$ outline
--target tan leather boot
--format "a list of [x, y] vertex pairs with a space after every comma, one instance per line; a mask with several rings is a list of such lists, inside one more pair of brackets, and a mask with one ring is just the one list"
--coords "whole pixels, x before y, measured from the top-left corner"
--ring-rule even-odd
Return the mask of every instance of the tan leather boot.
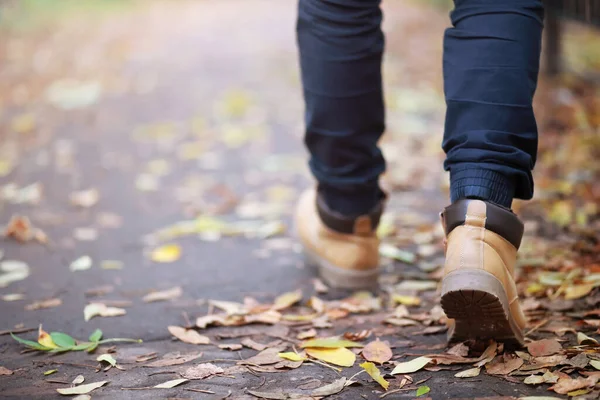
[[527, 322], [519, 304], [517, 290], [514, 279], [514, 273], [517, 251], [520, 245], [524, 229], [523, 224], [512, 211], [481, 200], [460, 200], [444, 210], [441, 215], [446, 235], [446, 252], [445, 273], [442, 283], [442, 292], [441, 305], [448, 317], [455, 320], [449, 324], [449, 340], [453, 341], [471, 338], [492, 338], [496, 340], [515, 341], [522, 345], [524, 341], [523, 332]]
[[368, 215], [361, 216], [354, 219], [349, 219], [329, 209], [325, 203], [317, 195], [315, 190], [311, 189], [303, 193], [298, 204], [296, 214], [296, 228], [306, 256], [308, 263], [317, 267], [322, 279], [332, 287], [354, 289], [376, 287], [379, 271], [379, 240], [376, 235], [376, 231], [383, 208], [382, 203]]

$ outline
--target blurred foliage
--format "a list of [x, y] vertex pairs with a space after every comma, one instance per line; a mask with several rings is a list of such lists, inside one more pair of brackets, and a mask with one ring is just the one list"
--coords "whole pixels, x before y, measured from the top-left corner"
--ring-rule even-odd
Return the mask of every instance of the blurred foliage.
[[15, 31], [28, 30], [56, 22], [65, 17], [77, 16], [79, 14], [87, 14], [92, 13], [99, 18], [110, 14], [128, 9], [137, 1], [134, 0], [0, 0], [0, 29]]

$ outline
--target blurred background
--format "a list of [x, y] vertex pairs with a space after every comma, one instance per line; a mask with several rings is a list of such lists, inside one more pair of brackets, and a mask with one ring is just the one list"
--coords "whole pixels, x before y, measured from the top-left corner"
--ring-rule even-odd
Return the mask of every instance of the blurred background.
[[[295, 37], [296, 0], [0, 0], [0, 214], [6, 239], [0, 243], [0, 258], [19, 261], [18, 275], [0, 264], [0, 314], [6, 327], [51, 324], [76, 337], [87, 337], [90, 328], [83, 323], [82, 308], [96, 296], [129, 305], [126, 318], [94, 320], [94, 325], [115, 336], [168, 340], [166, 325], [181, 322], [181, 311], [200, 313], [201, 299], [239, 300], [245, 295], [263, 298], [311, 284], [313, 273], [305, 268], [292, 235], [291, 216], [298, 193], [311, 182], [302, 141], [303, 113]], [[540, 153], [535, 171], [536, 189], [534, 201], [514, 205], [526, 221], [527, 237], [521, 253], [519, 289], [529, 296], [541, 296], [557, 284], [537, 277], [551, 271], [560, 281], [600, 272], [600, 42], [598, 1], [551, 1], [536, 108], [540, 130]], [[388, 129], [381, 143], [389, 163], [383, 185], [394, 194], [379, 233], [395, 250], [387, 253], [387, 282], [397, 282], [400, 276], [433, 279], [443, 259], [437, 213], [448, 201], [448, 184], [440, 148], [444, 115], [441, 67], [443, 31], [448, 25], [449, 0], [384, 0], [387, 51], [384, 68]], [[142, 294], [181, 285], [184, 295], [170, 303], [140, 304]], [[597, 275], [588, 292], [600, 285]]]

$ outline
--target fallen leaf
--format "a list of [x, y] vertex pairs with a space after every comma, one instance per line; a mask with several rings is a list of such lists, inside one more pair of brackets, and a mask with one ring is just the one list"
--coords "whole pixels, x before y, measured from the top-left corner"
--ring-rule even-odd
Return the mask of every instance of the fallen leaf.
[[174, 380], [170, 380], [158, 385], [157, 385], [152, 388], [160, 388], [169, 389], [177, 386], [181, 384], [189, 381], [189, 379], [176, 379]]
[[362, 352], [362, 356], [368, 361], [369, 361], [381, 364], [390, 360], [393, 355], [392, 351], [387, 343], [383, 342], [378, 339], [369, 343], [363, 348]]
[[308, 305], [319, 314], [325, 312], [326, 306], [325, 308], [325, 304], [322, 300], [315, 296], [314, 296], [309, 300]]
[[589, 361], [589, 365], [590, 365], [596, 369], [596, 370], [600, 370], [600, 361], [596, 360], [591, 360]]
[[124, 265], [123, 261], [117, 260], [102, 260], [100, 263], [100, 268], [106, 270], [119, 270], [123, 269]]
[[183, 364], [192, 361], [201, 357], [203, 353], [196, 353], [182, 354], [177, 353], [165, 355], [162, 359], [154, 361], [151, 363], [144, 365], [144, 367], [149, 367], [153, 368], [164, 367]]
[[395, 294], [392, 296], [392, 300], [396, 303], [401, 304], [407, 306], [417, 306], [421, 304], [421, 299], [417, 297], [404, 295]]
[[91, 319], [96, 316], [104, 317], [108, 317], [121, 316], [126, 314], [126, 310], [121, 308], [113, 307], [109, 307], [102, 303], [92, 303], [87, 305], [84, 309], [84, 317], [85, 321], [89, 321]]
[[243, 315], [247, 314], [247, 310], [244, 304], [235, 302], [227, 301], [209, 300], [209, 304], [220, 309], [224, 311], [229, 315]]
[[306, 358], [294, 352], [282, 352], [284, 353], [279, 353], [278, 356], [284, 359], [295, 362], [302, 361], [306, 360]]
[[151, 257], [152, 261], [160, 263], [170, 263], [178, 260], [181, 256], [181, 247], [176, 244], [167, 244], [152, 250]]
[[389, 382], [384, 379], [381, 374], [377, 367], [371, 362], [365, 362], [359, 365], [378, 383], [387, 391], [387, 390], [389, 386]]
[[576, 390], [589, 387], [593, 387], [598, 381], [598, 377], [591, 376], [587, 378], [578, 378], [574, 379], [567, 377], [560, 378], [556, 384], [549, 388], [549, 390], [552, 390], [559, 394], [563, 394], [563, 395]]
[[524, 363], [522, 359], [513, 354], [504, 354], [494, 358], [491, 362], [485, 365], [486, 372], [491, 375], [507, 375], [512, 372], [520, 368]]
[[53, 299], [49, 299], [41, 301], [37, 301], [33, 303], [29, 304], [25, 306], [25, 310], [31, 311], [34, 310], [44, 309], [56, 307], [61, 305], [62, 304], [62, 300], [58, 298], [51, 298]]
[[47, 332], [42, 329], [42, 325], [40, 323], [38, 330], [38, 343], [48, 348], [53, 349], [57, 348], [58, 347], [53, 341], [51, 336]]
[[150, 302], [165, 301], [174, 299], [179, 297], [183, 294], [182, 288], [178, 286], [173, 288], [161, 291], [152, 292], [146, 295], [142, 299], [143, 301], [148, 303]]
[[568, 360], [567, 359], [567, 363], [577, 368], [583, 369], [587, 366], [589, 361], [587, 357], [584, 353], [581, 353], [572, 358]]
[[284, 350], [288, 346], [284, 346], [278, 347], [274, 347], [268, 348], [260, 352], [254, 356], [249, 358], [241, 361], [237, 364], [244, 365], [266, 365], [275, 364], [281, 361], [281, 357], [279, 355], [280, 352]]
[[169, 326], [168, 329], [171, 334], [183, 342], [191, 344], [210, 344], [210, 338], [199, 334], [199, 333], [192, 329], [186, 329], [182, 327], [176, 326]]
[[1, 296], [2, 300], [8, 302], [23, 300], [25, 297], [23, 294], [19, 293], [9, 293], [11, 294], [6, 294]]
[[83, 227], [79, 227], [74, 229], [73, 234], [74, 238], [80, 241], [95, 241], [98, 237], [98, 232], [95, 228]]
[[258, 351], [262, 351], [266, 349], [268, 346], [254, 341], [254, 340], [247, 338], [246, 338], [241, 341], [242, 345], [247, 347]]
[[342, 339], [334, 338], [319, 338], [306, 341], [301, 344], [301, 347], [306, 348], [306, 347], [317, 348], [344, 348], [361, 347], [365, 347], [360, 343]]
[[45, 97], [47, 101], [55, 106], [64, 110], [79, 109], [85, 108], [90, 106], [97, 102], [101, 95], [102, 91], [102, 86], [100, 82], [91, 80], [87, 81], [80, 81], [73, 79], [62, 79], [54, 82], [45, 90]]
[[78, 385], [84, 382], [85, 379], [83, 375], [78, 375], [72, 382], [72, 384]]
[[535, 357], [548, 356], [556, 354], [562, 351], [562, 346], [557, 340], [553, 339], [542, 339], [544, 340], [535, 341], [527, 344], [526, 346], [530, 354]]
[[78, 395], [72, 398], [72, 400], [91, 400], [91, 396], [86, 394], [80, 394], [82, 395]]
[[81, 271], [90, 269], [92, 266], [92, 261], [91, 257], [86, 255], [79, 258], [74, 261], [70, 264], [70, 270], [73, 271]]
[[490, 344], [479, 358], [478, 360], [480, 360], [473, 366], [477, 367], [481, 367], [493, 360], [496, 355], [498, 347], [498, 346], [497, 342], [493, 341]]
[[455, 377], [460, 378], [467, 378], [479, 376], [481, 369], [480, 367], [477, 367], [469, 369], [460, 372], [454, 375]]
[[341, 347], [339, 348], [306, 348], [305, 350], [308, 355], [319, 360], [327, 362], [338, 366], [347, 367], [351, 367], [355, 364], [356, 357], [354, 353], [346, 348]]
[[1, 262], [0, 263], [0, 287], [7, 287], [10, 283], [22, 280], [28, 277], [30, 273], [29, 266], [25, 262], [13, 260], [6, 260]]
[[222, 315], [210, 314], [212, 315], [207, 315], [202, 317], [198, 317], [196, 320], [196, 326], [201, 329], [205, 329], [207, 326], [215, 324], [215, 323], [224, 324], [226, 318]]
[[371, 336], [373, 331], [369, 330], [363, 330], [359, 332], [345, 332], [343, 336], [345, 339], [353, 341], [358, 341], [363, 340]]
[[47, 376], [55, 373], [59, 371], [56, 369], [51, 369], [53, 370], [48, 370], [43, 373], [44, 376]]
[[157, 191], [160, 185], [157, 176], [150, 174], [146, 173], [142, 173], [137, 176], [135, 182], [135, 187], [139, 190], [145, 192]]
[[12, 216], [4, 230], [4, 236], [13, 238], [20, 242], [26, 242], [34, 239], [43, 244], [47, 243], [47, 237], [44, 232], [39, 229], [33, 227], [28, 217], [17, 215]]
[[577, 285], [567, 286], [565, 290], [565, 299], [568, 300], [578, 299], [586, 296], [594, 289], [594, 284], [583, 284]]
[[317, 335], [317, 331], [313, 328], [309, 329], [310, 330], [300, 332], [296, 337], [300, 340], [303, 340], [315, 337]]
[[420, 324], [416, 321], [410, 319], [404, 318], [389, 317], [384, 320], [385, 323], [388, 323], [395, 326], [399, 326], [402, 327], [419, 325]]
[[392, 375], [403, 374], [407, 374], [412, 373], [418, 371], [424, 367], [432, 361], [432, 359], [427, 357], [421, 356], [410, 361], [404, 362], [397, 364], [393, 371], [391, 373]]
[[451, 348], [447, 351], [447, 354], [450, 354], [455, 355], [461, 357], [467, 357], [469, 353], [469, 347], [467, 346], [463, 343], [459, 343]]
[[437, 289], [438, 285], [438, 281], [428, 281], [408, 280], [404, 280], [399, 284], [395, 286], [395, 289], [400, 292], [417, 292], [433, 290]]
[[258, 323], [269, 324], [274, 325], [281, 321], [282, 315], [278, 312], [274, 310], [269, 310], [262, 313], [251, 315], [245, 315], [244, 319], [246, 323]]
[[62, 395], [71, 395], [86, 394], [108, 383], [108, 381], [101, 381], [99, 382], [91, 383], [73, 387], [67, 388], [61, 388], [55, 390]]
[[416, 396], [419, 397], [426, 394], [430, 392], [430, 388], [427, 386], [421, 386], [417, 389]]
[[94, 188], [86, 190], [73, 192], [69, 196], [70, 202], [74, 205], [79, 207], [88, 208], [94, 206], [98, 202], [99, 198], [99, 191]]
[[311, 393], [311, 396], [316, 397], [320, 397], [329, 396], [341, 392], [347, 384], [347, 378], [343, 377], [329, 384], [313, 390]]
[[597, 346], [599, 342], [595, 339], [581, 332], [577, 332], [577, 341], [579, 345], [588, 345]]
[[297, 290], [295, 291], [286, 293], [279, 296], [275, 299], [272, 309], [278, 311], [286, 309], [290, 307], [295, 304], [301, 300], [303, 295], [301, 290]]
[[13, 373], [13, 371], [1, 366], [0, 367], [0, 376], [3, 375], [12, 375]]
[[413, 264], [416, 260], [416, 255], [410, 252], [402, 250], [391, 244], [387, 243], [382, 243], [379, 248], [379, 253], [384, 257], [389, 258], [408, 264]]
[[115, 367], [117, 363], [113, 356], [109, 354], [101, 354], [103, 355], [99, 355], [96, 359], [96, 361], [101, 362], [105, 362], [109, 364], [113, 367]]
[[203, 379], [213, 375], [225, 373], [222, 368], [210, 363], [203, 363], [189, 368], [184, 371], [181, 375], [182, 377], [187, 379], [194, 380]]
[[288, 395], [280, 391], [276, 392], [264, 392], [251, 390], [247, 390], [247, 394], [248, 393], [252, 395], [261, 399], [278, 400], [287, 400], [289, 399]]

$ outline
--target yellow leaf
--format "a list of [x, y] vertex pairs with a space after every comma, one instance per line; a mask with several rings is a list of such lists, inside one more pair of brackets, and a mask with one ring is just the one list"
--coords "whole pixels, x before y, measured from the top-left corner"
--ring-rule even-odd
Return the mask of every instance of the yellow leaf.
[[565, 200], [560, 200], [553, 204], [548, 216], [551, 221], [562, 227], [569, 225], [573, 219], [573, 209], [572, 205], [569, 201]]
[[296, 362], [298, 361], [302, 361], [306, 360], [306, 358], [294, 352], [281, 352], [283, 353], [278, 353], [279, 357], [292, 361]]
[[286, 293], [279, 296], [275, 299], [274, 304], [272, 308], [274, 310], [282, 310], [290, 307], [302, 299], [302, 290], [297, 290], [295, 291]]
[[301, 347], [324, 348], [336, 348], [359, 347], [363, 347], [363, 345], [359, 343], [352, 341], [343, 339], [333, 338], [319, 338], [306, 341], [302, 343]]
[[344, 367], [351, 367], [354, 365], [356, 358], [355, 354], [351, 351], [345, 348], [306, 348], [305, 350], [308, 355], [319, 360], [327, 362], [336, 365]]
[[359, 365], [377, 382], [387, 391], [389, 384], [382, 376], [380, 372], [376, 366], [371, 362], [365, 362]]
[[395, 294], [393, 296], [393, 301], [399, 304], [405, 305], [408, 306], [417, 306], [421, 304], [421, 301], [419, 297]]
[[302, 315], [290, 314], [286, 314], [288, 315], [283, 315], [282, 319], [288, 321], [292, 321], [296, 322], [303, 321], [311, 321], [317, 317], [318, 317], [318, 314], [310, 314]]
[[200, 334], [194, 330], [190, 329], [186, 329], [182, 327], [176, 326], [168, 326], [168, 331], [175, 337], [183, 342], [191, 344], [210, 344], [210, 338]]
[[594, 287], [594, 284], [583, 284], [579, 285], [575, 285], [566, 287], [565, 292], [565, 299], [568, 300], [578, 299], [583, 297], [587, 295], [591, 292]]
[[163, 263], [170, 263], [176, 261], [180, 258], [181, 254], [181, 247], [176, 244], [167, 244], [153, 250], [151, 254], [151, 258], [154, 262]]
[[73, 387], [56, 389], [59, 394], [65, 395], [86, 394], [108, 383], [108, 381], [102, 381], [100, 382], [90, 383]]
[[391, 373], [392, 375], [401, 374], [407, 374], [412, 373], [418, 371], [424, 367], [432, 361], [430, 358], [422, 356], [409, 361], [398, 364]]
[[39, 326], [38, 335], [38, 343], [46, 347], [51, 348], [53, 349], [58, 347], [53, 341], [49, 334], [42, 329], [42, 325]]

